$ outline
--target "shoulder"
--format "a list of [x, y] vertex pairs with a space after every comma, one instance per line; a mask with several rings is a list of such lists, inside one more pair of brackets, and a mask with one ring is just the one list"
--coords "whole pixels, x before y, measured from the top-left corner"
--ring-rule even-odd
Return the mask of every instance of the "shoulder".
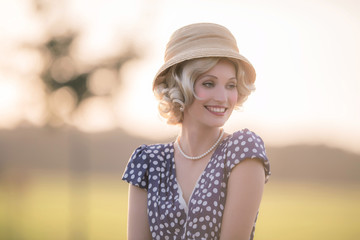
[[148, 145], [144, 144], [135, 149], [130, 159], [130, 161], [134, 161], [139, 160], [147, 162], [147, 163], [155, 159], [162, 160], [170, 158], [172, 153], [174, 152], [173, 147], [173, 143], [169, 143], [165, 144], [156, 144]]
[[232, 142], [232, 140], [235, 144], [234, 145], [238, 144], [239, 143], [244, 146], [245, 145], [250, 143], [255, 145], [255, 143], [257, 143], [256, 145], [260, 145], [260, 144], [264, 145], [264, 143], [261, 137], [254, 132], [246, 128], [245, 129], [239, 130], [233, 133], [228, 136], [228, 141]]
[[167, 144], [160, 144], [146, 145], [144, 144], [135, 149], [129, 160], [122, 179], [136, 186], [147, 189], [149, 180], [149, 175], [157, 173], [160, 165], [164, 164], [165, 165], [170, 161], [173, 151], [172, 143]]
[[224, 145], [226, 152], [226, 166], [229, 172], [231, 172], [235, 166], [247, 159], [256, 159], [261, 161], [264, 167], [266, 178], [268, 178], [270, 174], [270, 166], [269, 161], [266, 154], [265, 146], [264, 142], [261, 137], [254, 132], [246, 128], [241, 130], [237, 131], [230, 135], [225, 139], [225, 145]]
[[238, 131], [237, 131], [230, 135], [225, 139], [225, 146], [227, 150], [227, 155], [234, 154], [240, 154], [240, 156], [253, 158], [257, 157], [266, 158], [265, 147], [265, 145], [262, 139], [262, 138], [252, 131], [248, 129], [243, 129]]

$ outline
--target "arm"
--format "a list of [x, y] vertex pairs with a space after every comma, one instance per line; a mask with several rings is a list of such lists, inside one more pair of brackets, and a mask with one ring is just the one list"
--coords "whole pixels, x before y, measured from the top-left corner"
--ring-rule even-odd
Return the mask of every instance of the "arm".
[[151, 239], [151, 237], [148, 220], [147, 211], [147, 194], [146, 190], [137, 187], [130, 184], [129, 187], [129, 198], [128, 203], [129, 201], [128, 210], [128, 240], [140, 240]]
[[222, 227], [220, 239], [225, 240], [232, 239], [249, 240], [251, 232], [260, 203], [263, 191], [265, 179], [264, 168], [260, 160], [256, 159], [247, 159], [235, 166], [230, 175], [227, 188], [227, 198], [222, 223]]

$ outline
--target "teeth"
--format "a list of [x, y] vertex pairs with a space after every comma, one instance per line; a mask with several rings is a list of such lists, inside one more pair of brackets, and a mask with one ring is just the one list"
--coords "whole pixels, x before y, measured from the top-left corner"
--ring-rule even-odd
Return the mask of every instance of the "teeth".
[[207, 107], [207, 109], [213, 112], [222, 113], [224, 113], [226, 109], [227, 108], [213, 107]]

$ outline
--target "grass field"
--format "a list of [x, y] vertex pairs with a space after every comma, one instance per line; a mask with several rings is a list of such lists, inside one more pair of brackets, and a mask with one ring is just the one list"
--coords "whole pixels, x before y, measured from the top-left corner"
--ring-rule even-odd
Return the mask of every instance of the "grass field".
[[[48, 175], [38, 173], [20, 184], [0, 183], [0, 239], [13, 240], [50, 240], [82, 239], [97, 240], [119, 240], [126, 239], [127, 185], [118, 178], [102, 176], [89, 176], [85, 179], [74, 180], [65, 175], [52, 174]], [[360, 239], [360, 186], [347, 186], [339, 184], [288, 183], [269, 181], [265, 189], [255, 234], [255, 240], [279, 240], [316, 239], [337, 240], [341, 239], [354, 240]]]

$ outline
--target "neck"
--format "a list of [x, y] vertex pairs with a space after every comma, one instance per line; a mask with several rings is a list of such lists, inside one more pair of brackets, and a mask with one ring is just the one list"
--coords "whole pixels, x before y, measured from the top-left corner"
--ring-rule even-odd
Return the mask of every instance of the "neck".
[[179, 137], [179, 141], [182, 149], [187, 155], [193, 156], [197, 156], [202, 154], [208, 150], [219, 139], [220, 133], [220, 128], [205, 128], [193, 127], [189, 128], [189, 127], [182, 126], [181, 133]]

